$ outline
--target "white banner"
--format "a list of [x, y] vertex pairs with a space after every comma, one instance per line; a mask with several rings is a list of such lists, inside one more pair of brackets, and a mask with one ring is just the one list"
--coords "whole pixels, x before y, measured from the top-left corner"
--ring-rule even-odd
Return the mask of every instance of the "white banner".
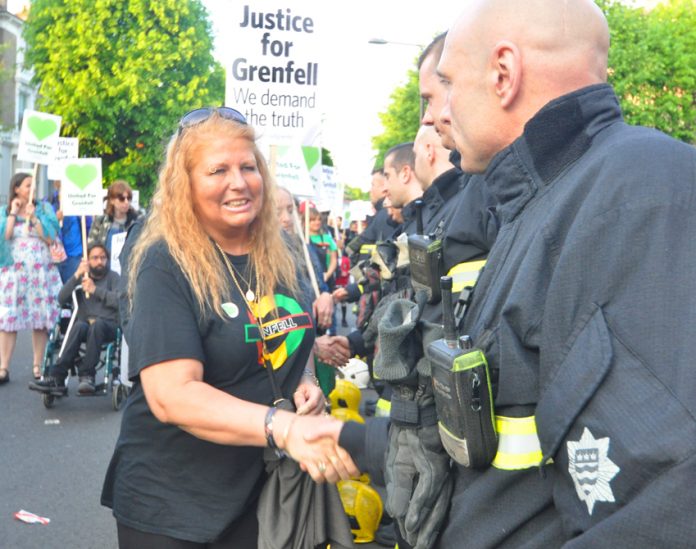
[[317, 196], [317, 190], [319, 186], [321, 177], [321, 149], [313, 147], [287, 146], [275, 146], [275, 178], [279, 185], [291, 191], [294, 195], [313, 198]]
[[104, 211], [103, 199], [101, 158], [83, 159], [64, 160], [60, 163], [58, 174], [61, 181], [61, 208], [65, 216], [103, 215]]
[[79, 157], [79, 138], [59, 137], [57, 140], [53, 160], [48, 164], [47, 175], [48, 179], [52, 180], [56, 180], [60, 179], [60, 163], [64, 160], [75, 159]]
[[60, 132], [62, 117], [51, 114], [30, 110], [24, 110], [17, 155], [17, 160], [48, 165], [53, 161]]
[[[270, 160], [270, 146], [321, 148], [320, 134], [321, 112], [319, 99], [320, 69], [318, 58], [321, 49], [319, 3], [308, 0], [289, 0], [282, 3], [275, 0], [261, 3], [235, 3], [231, 7], [230, 31], [234, 37], [229, 41], [229, 51], [224, 53], [226, 60], [226, 104], [239, 110], [256, 130], [261, 149]], [[306, 162], [298, 162], [298, 152], [283, 160], [281, 155], [276, 156], [276, 181], [297, 194], [306, 194], [309, 190], [307, 180], [318, 179], [321, 174], [305, 168]]]
[[320, 206], [320, 211], [331, 211], [333, 216], [344, 216], [343, 208], [344, 198], [344, 192], [343, 185], [339, 183], [336, 177], [335, 168], [331, 166], [322, 166], [322, 178], [319, 186], [318, 199]]

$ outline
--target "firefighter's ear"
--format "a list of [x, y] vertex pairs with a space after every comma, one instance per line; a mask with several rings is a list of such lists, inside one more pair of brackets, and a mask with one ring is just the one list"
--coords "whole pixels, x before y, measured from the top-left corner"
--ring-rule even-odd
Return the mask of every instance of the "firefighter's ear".
[[399, 173], [399, 177], [401, 182], [405, 184], [407, 184], [413, 176], [413, 172], [411, 168], [408, 164], [405, 164], [401, 169]]
[[492, 52], [489, 74], [490, 80], [496, 95], [499, 97], [500, 105], [503, 109], [507, 108], [514, 102], [520, 91], [522, 76], [522, 63], [521, 54], [518, 48], [514, 43], [505, 40], [496, 44]]

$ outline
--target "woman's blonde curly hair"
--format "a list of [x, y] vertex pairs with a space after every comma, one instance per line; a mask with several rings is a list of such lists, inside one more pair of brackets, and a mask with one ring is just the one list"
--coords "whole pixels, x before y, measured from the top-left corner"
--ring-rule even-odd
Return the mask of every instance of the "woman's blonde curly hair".
[[264, 158], [255, 144], [255, 133], [251, 126], [223, 118], [215, 111], [208, 119], [175, 134], [168, 144], [165, 161], [160, 171], [158, 184], [152, 200], [152, 210], [132, 251], [129, 269], [128, 293], [132, 305], [135, 292], [138, 272], [147, 251], [153, 243], [162, 240], [167, 244], [170, 253], [190, 284], [201, 311], [213, 310], [223, 317], [222, 296], [228, 294], [228, 281], [227, 270], [213, 241], [204, 230], [193, 210], [190, 174], [197, 154], [207, 143], [227, 138], [247, 140], [253, 151], [263, 183], [263, 197], [261, 210], [250, 226], [250, 263], [258, 276], [260, 295], [272, 296], [277, 285], [281, 284], [294, 293], [298, 291], [294, 259], [283, 238], [276, 207], [276, 187]]

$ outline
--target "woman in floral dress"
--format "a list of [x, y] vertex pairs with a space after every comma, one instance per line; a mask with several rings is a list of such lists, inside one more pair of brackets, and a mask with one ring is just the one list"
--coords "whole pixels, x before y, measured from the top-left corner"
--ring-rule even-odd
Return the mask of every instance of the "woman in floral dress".
[[57, 295], [61, 287], [59, 274], [51, 259], [49, 245], [56, 236], [59, 225], [50, 205], [43, 203], [36, 205], [29, 201], [32, 179], [29, 174], [19, 173], [12, 177], [10, 184], [9, 201], [7, 208], [0, 208], [0, 385], [9, 381], [9, 366], [14, 349], [18, 330], [32, 329], [33, 373], [35, 378], [40, 377], [40, 367], [46, 346], [48, 330], [56, 323], [59, 312]]

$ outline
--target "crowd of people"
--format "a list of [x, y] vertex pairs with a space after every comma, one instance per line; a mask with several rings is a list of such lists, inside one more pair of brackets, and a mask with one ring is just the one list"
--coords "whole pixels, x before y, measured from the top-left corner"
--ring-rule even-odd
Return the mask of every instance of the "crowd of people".
[[[607, 76], [609, 30], [601, 10], [590, 0], [511, 2], [507, 0], [474, 0], [446, 32], [435, 38], [418, 59], [419, 88], [426, 107], [414, 141], [394, 145], [373, 174], [370, 196], [376, 212], [363, 227], [329, 222], [313, 204], [276, 185], [245, 116], [231, 107], [200, 108], [183, 115], [169, 142], [148, 216], [138, 218], [129, 207], [131, 188], [120, 180], [110, 186], [105, 215], [91, 224], [88, 259], [76, 263], [62, 290], [49, 247], [62, 233], [68, 258], [75, 257], [71, 225], [47, 204], [32, 202], [31, 177], [21, 173], [12, 181], [9, 204], [0, 217], [0, 275], [4, 312], [0, 319], [0, 383], [6, 383], [17, 330], [33, 329], [35, 367], [58, 304], [81, 280], [85, 315], [76, 334], [113, 334], [114, 322], [93, 322], [120, 309], [120, 323], [130, 349], [129, 376], [133, 384], [100, 498], [116, 519], [120, 547], [267, 547], [258, 513], [279, 459], [294, 463], [316, 483], [335, 483], [368, 472], [374, 485], [383, 485], [387, 527], [400, 548], [508, 547], [689, 546], [696, 532], [688, 511], [696, 503], [689, 482], [696, 473], [695, 343], [689, 332], [696, 324], [696, 227], [693, 222], [696, 181], [696, 150], [654, 130], [627, 125]], [[354, 356], [365, 357], [379, 400], [365, 422], [343, 422], [325, 413], [336, 370]], [[113, 236], [132, 227], [121, 256], [122, 279], [113, 281], [103, 271]], [[64, 359], [32, 390], [61, 392], [74, 344]], [[354, 331], [338, 334], [337, 307], [344, 327], [350, 302], [358, 312]], [[81, 370], [81, 392], [94, 387], [93, 370]], [[343, 546], [329, 532], [312, 545]]]
[[[53, 329], [59, 319], [60, 307], [69, 305], [72, 290], [79, 282], [86, 296], [95, 283], [111, 272], [107, 268], [113, 235], [127, 231], [140, 214], [131, 206], [132, 190], [128, 183], [120, 180], [112, 183], [107, 190], [104, 215], [84, 218], [87, 243], [83, 243], [80, 217], [63, 215], [60, 205], [60, 181], [54, 181], [54, 191], [48, 200], [36, 200], [32, 175], [20, 172], [11, 177], [8, 205], [0, 209], [0, 231], [3, 237], [0, 241], [0, 290], [2, 294], [0, 321], [0, 385], [10, 381], [9, 371], [18, 331], [31, 329], [33, 354], [32, 375], [40, 383], [54, 383], [55, 379], [42, 380], [42, 367], [49, 331]], [[99, 255], [106, 257], [103, 274], [94, 269], [89, 254], [94, 246], [100, 246]], [[96, 358], [83, 377], [92, 378]], [[106, 298], [97, 290], [90, 304]], [[86, 385], [82, 388], [87, 392], [93, 392], [94, 380], [82, 379], [93, 387], [91, 391]], [[116, 284], [109, 275], [111, 289], [115, 292]], [[59, 375], [57, 381], [64, 381], [65, 375]], [[117, 320], [111, 315], [111, 323]]]

